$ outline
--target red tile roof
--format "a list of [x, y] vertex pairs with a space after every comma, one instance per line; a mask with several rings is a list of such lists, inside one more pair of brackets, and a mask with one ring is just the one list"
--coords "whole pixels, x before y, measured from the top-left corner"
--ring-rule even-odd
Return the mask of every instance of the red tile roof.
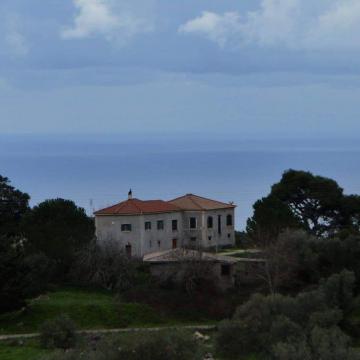
[[236, 206], [231, 203], [225, 203], [198, 196], [193, 194], [189, 194], [169, 201], [169, 203], [175, 205], [184, 210], [213, 210], [220, 209], [235, 208]]
[[181, 210], [178, 206], [161, 200], [153, 200], [143, 201], [135, 198], [124, 201], [112, 206], [94, 212], [95, 215], [135, 215], [157, 213], [176, 212]]

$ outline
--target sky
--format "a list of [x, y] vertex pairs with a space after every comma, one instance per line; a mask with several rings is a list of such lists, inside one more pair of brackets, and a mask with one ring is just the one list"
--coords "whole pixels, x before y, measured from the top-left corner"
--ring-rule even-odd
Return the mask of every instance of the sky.
[[0, 0], [0, 134], [83, 134], [118, 133], [179, 134], [200, 133], [214, 135], [285, 137], [353, 137], [360, 132], [360, 34], [360, 0], [162, 0]]

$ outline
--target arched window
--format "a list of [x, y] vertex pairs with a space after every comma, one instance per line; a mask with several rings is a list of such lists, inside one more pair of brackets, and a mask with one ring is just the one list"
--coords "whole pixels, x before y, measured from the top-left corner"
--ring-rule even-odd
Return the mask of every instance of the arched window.
[[213, 218], [212, 216], [208, 216], [207, 221], [207, 227], [210, 228], [208, 229], [213, 228]]
[[233, 219], [232, 215], [229, 214], [228, 216], [227, 214], [226, 221], [227, 226], [232, 226], [233, 224]]

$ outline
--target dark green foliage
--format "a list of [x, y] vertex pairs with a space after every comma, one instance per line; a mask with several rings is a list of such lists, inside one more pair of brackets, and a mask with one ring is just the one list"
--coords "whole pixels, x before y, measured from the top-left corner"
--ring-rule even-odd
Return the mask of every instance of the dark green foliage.
[[3, 235], [0, 239], [0, 313], [18, 309], [26, 305], [25, 300], [31, 296], [34, 296], [42, 292], [46, 288], [51, 270], [51, 263], [44, 255], [33, 255], [27, 256], [23, 244], [23, 240], [19, 238], [11, 238]]
[[109, 290], [114, 290], [120, 292], [127, 290], [136, 283], [138, 262], [128, 257], [124, 251], [115, 243], [109, 241], [99, 245], [94, 240], [77, 253], [75, 259], [71, 272], [72, 281], [84, 285], [91, 285]]
[[327, 239], [311, 236], [302, 231], [286, 231], [280, 234], [277, 241], [270, 244], [263, 252], [262, 256], [267, 259], [266, 267], [262, 268], [259, 275], [265, 282], [270, 292], [280, 291], [279, 290], [288, 292], [299, 291], [310, 284], [317, 284], [321, 278], [326, 278], [345, 269], [352, 271], [356, 276], [357, 282], [360, 277], [360, 237], [352, 235], [344, 239], [332, 238]]
[[311, 350], [306, 341], [302, 338], [298, 339], [294, 339], [290, 342], [281, 341], [277, 343], [272, 347], [271, 354], [274, 359], [279, 360], [316, 360], [312, 357]]
[[46, 321], [41, 327], [40, 338], [41, 345], [45, 348], [53, 349], [52, 348], [68, 349], [72, 348], [76, 345], [77, 341], [76, 327], [74, 322], [66, 315], [61, 315], [54, 319]]
[[19, 225], [21, 220], [23, 216], [29, 209], [29, 195], [18, 190], [11, 186], [9, 179], [0, 175], [0, 235], [9, 235], [11, 236], [20, 234], [20, 229]]
[[24, 260], [24, 254], [22, 246], [18, 244], [21, 241], [17, 238], [9, 238], [4, 236], [0, 238], [0, 313], [17, 309], [25, 305], [26, 292], [25, 290], [26, 284], [25, 280], [28, 268], [26, 266]]
[[26, 256], [24, 260], [25, 265], [28, 270], [25, 276], [25, 285], [26, 297], [31, 298], [36, 296], [40, 294], [46, 290], [47, 286], [51, 279], [54, 269], [54, 262], [42, 253], [34, 253]]
[[359, 232], [360, 226], [360, 196], [344, 196], [343, 191], [334, 180], [314, 175], [309, 172], [289, 170], [284, 173], [280, 182], [273, 185], [269, 195], [254, 204], [254, 213], [247, 223], [247, 231], [253, 239], [263, 245], [267, 245], [271, 242], [276, 240], [278, 235], [285, 229], [299, 227], [316, 236], [329, 237], [342, 233], [347, 234]]
[[92, 360], [158, 360], [202, 360], [201, 352], [197, 343], [190, 334], [184, 332], [178, 331], [165, 332], [161, 331], [147, 334], [143, 332], [142, 336], [132, 340], [127, 340], [120, 341], [116, 339], [110, 340], [104, 340], [92, 349], [71, 351], [64, 353], [62, 352], [48, 358], [48, 360], [73, 360], [81, 358]]
[[[232, 320], [223, 322], [219, 328], [219, 335], [217, 341], [217, 349], [220, 354], [233, 358], [238, 358], [239, 354], [245, 355], [257, 351], [270, 355], [275, 359], [351, 359], [355, 356], [348, 337], [338, 327], [343, 320], [343, 313], [347, 311], [353, 299], [354, 281], [354, 274], [348, 271], [344, 271], [321, 282], [316, 290], [300, 293], [295, 297], [280, 295], [267, 296], [256, 294], [247, 302], [238, 308]], [[330, 350], [339, 357], [328, 357]]]
[[351, 348], [351, 339], [340, 330], [340, 328], [334, 326], [330, 328], [324, 328], [316, 327], [312, 329], [310, 336], [310, 341], [314, 359], [339, 360], [339, 359], [346, 360], [360, 359], [358, 352]]
[[261, 246], [267, 246], [273, 242], [283, 229], [294, 228], [301, 228], [301, 224], [291, 211], [288, 206], [274, 196], [270, 195], [257, 201], [253, 206], [254, 212], [253, 217], [248, 219], [246, 229], [248, 234], [255, 242], [257, 244]]
[[92, 219], [87, 216], [84, 209], [77, 207], [73, 201], [60, 199], [55, 199], [51, 200], [46, 200], [33, 208], [24, 221], [24, 229], [30, 245], [35, 252], [42, 252], [47, 256], [55, 261], [59, 272], [67, 271], [73, 259], [74, 253], [86, 244], [90, 242], [94, 235], [94, 224]]

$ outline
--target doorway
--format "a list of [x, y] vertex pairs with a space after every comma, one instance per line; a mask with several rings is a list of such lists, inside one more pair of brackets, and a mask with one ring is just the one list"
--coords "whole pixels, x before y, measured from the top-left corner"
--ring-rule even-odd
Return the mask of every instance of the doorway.
[[129, 244], [125, 246], [126, 255], [129, 257], [133, 256], [132, 255], [132, 248], [130, 244]]

